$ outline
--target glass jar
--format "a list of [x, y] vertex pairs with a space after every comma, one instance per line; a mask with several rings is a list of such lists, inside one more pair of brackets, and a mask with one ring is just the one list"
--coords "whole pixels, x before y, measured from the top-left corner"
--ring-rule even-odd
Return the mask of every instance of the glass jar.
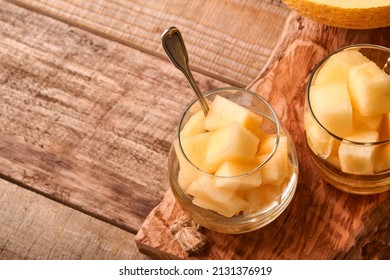
[[[355, 89], [358, 85], [359, 89], [371, 87], [365, 85], [374, 79], [386, 79], [384, 71], [378, 71], [384, 68], [390, 55], [390, 49], [381, 46], [366, 44], [348, 46], [335, 51], [323, 59], [316, 67], [310, 76], [306, 90], [306, 98], [304, 115], [306, 142], [312, 159], [322, 177], [333, 186], [346, 192], [358, 194], [376, 194], [390, 189], [390, 132], [389, 123], [390, 113], [371, 113], [376, 111], [374, 101], [360, 100], [367, 99], [367, 94]], [[327, 94], [331, 91], [341, 96], [345, 88], [351, 101], [351, 109], [347, 109], [341, 105], [344, 99], [333, 94]], [[320, 92], [329, 95], [319, 103], [318, 96]], [[370, 79], [363, 75], [366, 70], [373, 74]], [[389, 98], [381, 99], [378, 96], [378, 100], [387, 100], [378, 103], [387, 103]], [[378, 67], [375, 71], [367, 70]], [[327, 107], [332, 109], [323, 111]], [[390, 94], [389, 83], [387, 88]], [[341, 85], [345, 82], [345, 86]]]
[[[182, 146], [185, 139], [181, 139], [181, 133], [190, 118], [200, 111], [199, 101], [193, 101], [184, 112], [181, 118], [176, 136], [169, 154], [168, 167], [170, 184], [174, 195], [185, 212], [196, 222], [204, 227], [214, 231], [231, 234], [237, 234], [256, 230], [268, 224], [278, 217], [286, 208], [292, 199], [296, 189], [298, 177], [298, 160], [294, 145], [286, 129], [280, 122], [274, 110], [262, 97], [255, 93], [245, 89], [230, 87], [210, 91], [205, 94], [206, 101], [211, 103], [217, 95], [234, 102], [259, 115], [263, 118], [261, 128], [262, 134], [272, 135], [272, 141], [268, 148], [269, 152], [256, 166], [242, 174], [231, 176], [222, 176], [202, 170], [199, 166], [194, 165], [187, 157]], [[188, 189], [196, 183], [201, 193], [190, 194]], [[258, 184], [256, 188], [248, 187], [247, 182]], [[204, 193], [210, 200], [202, 199]], [[235, 208], [236, 213], [231, 212], [231, 208]], [[281, 180], [275, 181], [280, 174]], [[285, 158], [279, 156], [285, 152]], [[214, 202], [219, 210], [215, 210]], [[216, 188], [217, 184], [223, 188]], [[277, 166], [282, 166], [279, 170]], [[232, 188], [234, 194], [232, 198]]]

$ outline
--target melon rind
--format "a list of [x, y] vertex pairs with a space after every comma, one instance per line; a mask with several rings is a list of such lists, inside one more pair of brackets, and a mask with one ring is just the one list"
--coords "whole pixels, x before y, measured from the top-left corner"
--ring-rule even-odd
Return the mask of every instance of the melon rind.
[[299, 14], [310, 19], [323, 24], [338, 27], [352, 29], [370, 29], [390, 26], [390, 0], [375, 1], [359, 0], [354, 1], [354, 3], [349, 0], [347, 5], [341, 1], [336, 4], [337, 1], [327, 0], [319, 0], [315, 1], [305, 0], [282, 0], [287, 6], [294, 10]]

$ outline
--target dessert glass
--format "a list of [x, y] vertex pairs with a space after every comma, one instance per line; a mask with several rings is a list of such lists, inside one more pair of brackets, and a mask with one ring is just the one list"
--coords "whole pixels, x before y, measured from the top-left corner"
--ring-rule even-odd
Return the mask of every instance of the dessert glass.
[[[311, 87], [315, 84], [316, 78], [319, 72], [328, 60], [330, 58], [337, 53], [349, 50], [357, 50], [376, 64], [382, 69], [390, 56], [390, 49], [381, 46], [369, 44], [358, 44], [344, 47], [332, 53], [324, 58], [316, 67], [309, 78], [306, 90], [306, 98], [304, 115], [304, 121], [306, 140], [307, 145], [310, 156], [322, 177], [329, 183], [335, 187], [345, 192], [364, 195], [380, 193], [390, 189], [390, 141], [389, 137], [376, 142], [362, 142], [354, 141], [337, 136], [326, 128], [318, 119], [313, 110], [310, 97]], [[340, 146], [351, 151], [355, 151], [358, 156], [354, 159], [356, 164], [360, 168], [358, 172], [350, 171], [342, 171], [338, 154]], [[367, 162], [365, 155], [374, 154], [375, 162], [371, 163]], [[369, 164], [373, 164], [374, 169], [368, 168]], [[316, 129], [315, 134], [313, 136], [313, 129]]]
[[[180, 148], [175, 149], [173, 144], [170, 151], [168, 163], [168, 168], [170, 184], [174, 195], [186, 214], [203, 227], [219, 232], [231, 234], [237, 234], [252, 231], [260, 228], [268, 224], [278, 217], [286, 208], [293, 197], [296, 189], [298, 176], [298, 161], [296, 151], [293, 143], [286, 129], [280, 122], [274, 110], [262, 97], [255, 93], [242, 88], [229, 87], [209, 91], [204, 95], [208, 103], [218, 95], [239, 104], [253, 112], [263, 116], [263, 121], [261, 129], [266, 132], [277, 135], [273, 150], [263, 162], [252, 170], [242, 175], [227, 177], [218, 176], [204, 172], [190, 162], [186, 157], [181, 146], [180, 132], [188, 120], [194, 113], [200, 109], [199, 104], [196, 99], [189, 105], [182, 115], [174, 142], [178, 143]], [[180, 166], [178, 156], [184, 158], [186, 166], [191, 168], [196, 172], [205, 177], [214, 180], [223, 180], [233, 182], [238, 182], [244, 180], [250, 176], [265, 169], [273, 157], [278, 148], [279, 139], [282, 135], [286, 136], [288, 148], [288, 174], [283, 181], [279, 183], [277, 187], [273, 188], [264, 187], [264, 192], [256, 199], [261, 200], [263, 207], [254, 213], [250, 212], [242, 211], [237, 215], [230, 217], [226, 217], [208, 209], [200, 207], [193, 203], [193, 197], [185, 192], [179, 173]], [[177, 151], [180, 155], [176, 155]]]

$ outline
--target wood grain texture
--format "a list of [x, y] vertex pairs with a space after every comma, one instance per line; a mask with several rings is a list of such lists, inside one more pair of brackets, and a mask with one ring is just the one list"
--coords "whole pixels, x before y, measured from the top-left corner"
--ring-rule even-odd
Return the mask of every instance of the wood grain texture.
[[[168, 187], [164, 180], [167, 169], [167, 155], [182, 109], [195, 97], [183, 75], [168, 62], [45, 16], [34, 13], [4, 1], [0, 1], [0, 123], [5, 124], [0, 126], [0, 176], [17, 184], [32, 189], [41, 194], [134, 233], [138, 231], [147, 214], [159, 203]], [[201, 89], [206, 90], [226, 85], [216, 80], [194, 73]]]
[[[290, 132], [297, 149], [300, 167], [300, 172], [296, 194], [286, 211], [268, 226], [253, 232], [239, 235], [229, 235], [206, 231], [205, 233], [211, 245], [207, 254], [189, 258], [212, 259], [390, 259], [390, 222], [389, 218], [390, 200], [390, 193], [386, 192], [379, 195], [360, 196], [344, 193], [327, 184], [321, 179], [309, 157], [306, 147], [303, 128], [303, 109], [307, 79], [314, 66], [328, 53], [340, 47], [354, 43], [375, 43], [390, 47], [390, 28], [363, 31], [332, 28], [321, 25], [292, 14], [288, 21], [284, 35], [269, 65], [249, 87], [267, 99], [275, 108], [282, 121]], [[185, 215], [169, 190], [160, 205], [152, 211], [136, 236], [136, 240], [140, 250], [156, 258], [187, 258], [171, 235], [169, 229], [175, 219]], [[159, 239], [154, 239], [157, 234]]]
[[70, 208], [13, 184], [0, 179], [0, 222], [1, 226], [0, 243], [0, 259], [4, 260], [19, 259], [70, 259], [74, 260], [81, 259], [132, 259], [143, 260], [148, 258], [135, 250], [134, 235]]
[[256, 0], [204, 0], [200, 1], [182, 0], [145, 1], [141, 0], [119, 0], [111, 1], [101, 0], [97, 1], [93, 0], [80, 1], [76, 0], [59, 0], [55, 1], [45, 0], [9, 0], [17, 4], [61, 20], [151, 54], [166, 58], [160, 43], [160, 37], [163, 30], [173, 25], [181, 29], [190, 55], [191, 67], [200, 72], [234, 85], [245, 86], [253, 80], [266, 63], [278, 41], [286, 19], [290, 11], [281, 1], [267, 0], [260, 1]]

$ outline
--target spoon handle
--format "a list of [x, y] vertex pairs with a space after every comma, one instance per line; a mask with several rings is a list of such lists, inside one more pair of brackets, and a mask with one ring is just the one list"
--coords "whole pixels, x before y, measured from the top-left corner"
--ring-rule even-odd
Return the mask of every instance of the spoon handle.
[[163, 47], [169, 58], [176, 68], [177, 68], [183, 72], [190, 84], [192, 88], [195, 92], [199, 101], [204, 114], [206, 116], [209, 110], [208, 105], [197, 84], [189, 68], [188, 60], [188, 56], [184, 42], [180, 32], [178, 28], [174, 27], [171, 27], [164, 31], [161, 38]]

